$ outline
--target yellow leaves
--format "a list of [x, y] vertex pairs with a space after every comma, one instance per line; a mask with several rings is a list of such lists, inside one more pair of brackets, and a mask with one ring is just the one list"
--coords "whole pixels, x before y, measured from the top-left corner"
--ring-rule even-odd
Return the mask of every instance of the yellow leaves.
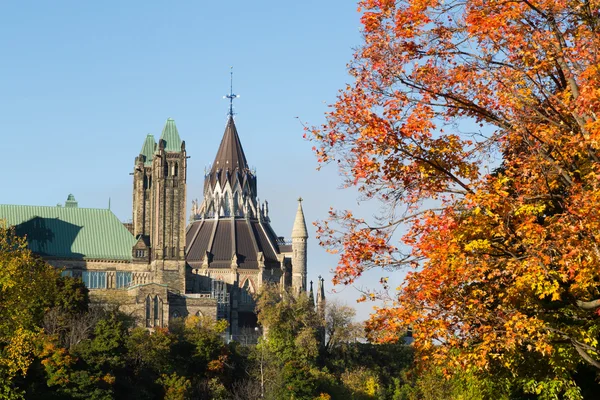
[[514, 214], [515, 216], [526, 215], [530, 215], [539, 216], [543, 214], [547, 207], [547, 205], [545, 204], [522, 204], [515, 210]]
[[464, 250], [468, 252], [479, 251], [485, 251], [490, 249], [490, 241], [486, 239], [476, 239], [478, 240], [473, 240], [468, 243], [464, 246]]
[[31, 331], [27, 330], [22, 327], [18, 327], [9, 340], [9, 342], [5, 349], [7, 357], [0, 359], [0, 363], [6, 366], [10, 375], [13, 376], [19, 373], [25, 376], [33, 359], [36, 346], [36, 340], [40, 336], [40, 331]]

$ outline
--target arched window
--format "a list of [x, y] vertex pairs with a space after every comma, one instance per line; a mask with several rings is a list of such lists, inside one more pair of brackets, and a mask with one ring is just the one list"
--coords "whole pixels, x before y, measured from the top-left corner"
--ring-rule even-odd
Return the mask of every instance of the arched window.
[[197, 311], [195, 315], [198, 317], [202, 317], [204, 316], [202, 312], [201, 311]]
[[154, 325], [155, 327], [159, 327], [160, 325], [160, 310], [159, 297], [155, 295], [153, 303], [154, 313]]
[[230, 201], [229, 194], [227, 191], [224, 196], [223, 205], [223, 215], [227, 217], [228, 216], [230, 216]]
[[148, 187], [148, 176], [146, 175], [144, 175], [143, 184], [143, 189], [147, 189]]
[[146, 327], [151, 327], [151, 300], [149, 294], [146, 299], [145, 305], [146, 323]]
[[178, 163], [176, 162], [174, 166], [174, 169], [173, 176], [177, 177], [178, 175]]
[[167, 177], [169, 176], [169, 166], [167, 161], [165, 161], [164, 166], [164, 176]]
[[237, 192], [235, 192], [233, 196], [233, 211], [234, 215], [239, 216], [241, 215], [239, 204], [239, 193]]

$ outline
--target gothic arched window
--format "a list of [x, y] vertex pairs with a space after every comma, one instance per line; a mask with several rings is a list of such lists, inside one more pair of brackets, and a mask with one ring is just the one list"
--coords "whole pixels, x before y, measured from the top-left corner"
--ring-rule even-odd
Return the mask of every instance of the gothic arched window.
[[239, 202], [239, 192], [236, 191], [233, 196], [233, 211], [234, 215], [239, 216], [241, 215], [241, 212]]
[[148, 176], [146, 175], [144, 175], [143, 184], [143, 189], [147, 189], [148, 187]]
[[177, 177], [178, 175], [178, 163], [176, 162], [173, 169], [174, 173], [173, 171], [173, 176]]
[[159, 328], [160, 324], [160, 303], [159, 305], [160, 300], [158, 296], [155, 296], [153, 300], [154, 322], [154, 326]]
[[164, 176], [167, 177], [169, 176], [169, 166], [167, 161], [165, 161], [164, 166]]
[[224, 196], [223, 205], [223, 215], [226, 216], [230, 216], [230, 201], [229, 194], [227, 191]]
[[146, 327], [151, 327], [151, 300], [149, 294], [146, 298], [145, 306], [146, 322]]

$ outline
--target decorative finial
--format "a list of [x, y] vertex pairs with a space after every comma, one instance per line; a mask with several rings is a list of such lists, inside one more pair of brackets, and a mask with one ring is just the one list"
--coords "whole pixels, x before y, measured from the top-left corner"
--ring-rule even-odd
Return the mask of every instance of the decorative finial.
[[224, 98], [228, 98], [230, 102], [230, 105], [228, 115], [232, 118], [234, 114], [233, 111], [233, 100], [239, 97], [239, 95], [234, 94], [233, 91], [232, 87], [233, 77], [233, 67], [231, 67], [230, 72], [230, 92], [228, 95], [224, 96]]
[[298, 199], [298, 202], [302, 202], [303, 200], [302, 196], [301, 198], [300, 196]]

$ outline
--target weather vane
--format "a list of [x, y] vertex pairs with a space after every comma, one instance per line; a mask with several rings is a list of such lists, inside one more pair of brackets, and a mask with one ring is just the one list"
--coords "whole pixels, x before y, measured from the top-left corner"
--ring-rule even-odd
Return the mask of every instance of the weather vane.
[[233, 110], [233, 100], [239, 97], [239, 95], [234, 94], [233, 91], [232, 87], [233, 79], [233, 67], [231, 67], [230, 76], [230, 93], [222, 98], [228, 98], [230, 102], [229, 112], [228, 115], [232, 117], [234, 115]]

